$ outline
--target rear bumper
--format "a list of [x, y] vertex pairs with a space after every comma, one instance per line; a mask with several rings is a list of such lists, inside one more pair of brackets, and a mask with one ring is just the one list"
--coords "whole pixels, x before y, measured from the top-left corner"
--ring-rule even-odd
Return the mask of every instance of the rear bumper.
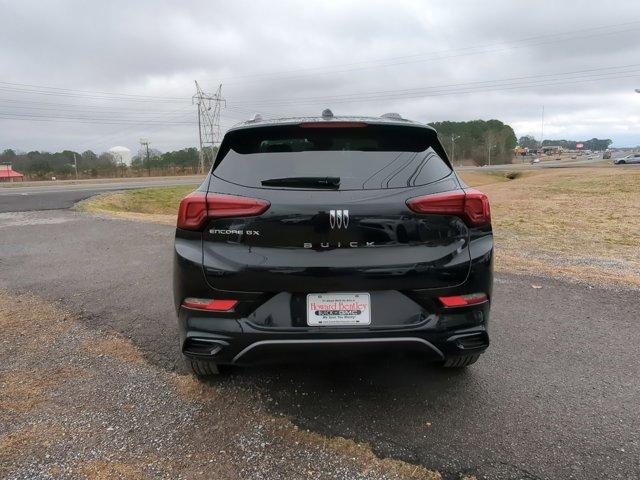
[[[483, 352], [489, 345], [488, 327], [493, 278], [493, 247], [490, 235], [478, 236], [470, 241], [471, 264], [466, 282], [451, 287], [411, 290], [370, 290], [361, 283], [358, 276], [351, 276], [349, 291], [359, 292], [368, 291], [371, 295], [372, 324], [366, 327], [311, 327], [307, 325], [306, 312], [306, 283], [294, 281], [297, 292], [282, 292], [280, 286], [265, 282], [262, 292], [230, 291], [218, 288], [205, 278], [202, 259], [201, 235], [196, 232], [181, 231], [177, 237], [174, 261], [174, 298], [180, 327], [182, 351], [186, 357], [211, 360], [218, 363], [244, 365], [296, 360], [298, 358], [328, 360], [341, 356], [352, 356], [360, 352], [394, 351], [415, 352], [437, 361], [456, 355]], [[205, 312], [181, 307], [182, 301], [185, 297], [233, 299], [239, 302], [234, 312], [228, 313]], [[484, 292], [490, 300], [482, 304], [444, 310], [437, 300], [438, 296], [463, 295]], [[311, 292], [336, 291], [333, 282], [326, 282], [325, 288]], [[315, 272], [321, 277], [328, 268]], [[426, 277], [432, 273], [422, 272]]]
[[489, 302], [482, 305], [462, 308], [447, 314], [429, 314], [418, 324], [407, 327], [381, 328], [360, 327], [356, 328], [345, 327], [267, 328], [256, 325], [253, 318], [219, 318], [208, 313], [181, 308], [179, 314], [182, 352], [187, 357], [214, 361], [221, 364], [249, 365], [298, 361], [302, 359], [320, 361], [325, 361], [356, 356], [360, 354], [398, 352], [417, 354], [433, 361], [438, 361], [457, 355], [482, 352], [490, 345], [487, 327], [489, 308]]

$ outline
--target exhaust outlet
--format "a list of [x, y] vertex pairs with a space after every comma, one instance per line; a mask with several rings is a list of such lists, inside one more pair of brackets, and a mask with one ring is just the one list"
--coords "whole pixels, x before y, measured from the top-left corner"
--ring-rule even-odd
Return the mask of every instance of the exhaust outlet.
[[184, 343], [182, 350], [185, 355], [203, 357], [213, 357], [220, 353], [228, 344], [223, 341], [213, 339], [201, 338], [187, 338]]

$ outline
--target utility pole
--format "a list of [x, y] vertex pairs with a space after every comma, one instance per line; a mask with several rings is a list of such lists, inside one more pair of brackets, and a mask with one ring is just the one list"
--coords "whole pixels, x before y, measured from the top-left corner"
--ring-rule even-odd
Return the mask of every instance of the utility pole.
[[211, 95], [204, 92], [200, 87], [197, 81], [195, 81], [196, 93], [192, 98], [192, 103], [197, 105], [198, 111], [198, 122], [199, 144], [200, 148], [198, 173], [205, 173], [205, 164], [213, 163], [213, 155], [215, 143], [219, 143], [221, 134], [220, 123], [220, 115], [222, 107], [227, 104], [221, 94], [222, 85], [220, 84], [215, 94]]
[[149, 178], [151, 175], [150, 164], [149, 147], [149, 143], [148, 139], [140, 139], [140, 143], [143, 148], [146, 148], [146, 162], [148, 174]]
[[75, 152], [73, 155], [74, 161], [75, 175], [77, 181], [78, 179], [78, 175], [77, 160]]
[[461, 137], [456, 135], [452, 133], [451, 136], [451, 162], [453, 165], [454, 161], [455, 144], [455, 140], [459, 139]]
[[498, 145], [493, 145], [489, 144], [488, 153], [488, 166], [491, 166], [491, 152], [492, 148], [494, 148]]
[[542, 106], [541, 123], [541, 130], [540, 145], [541, 150], [543, 145], [544, 131], [544, 105]]

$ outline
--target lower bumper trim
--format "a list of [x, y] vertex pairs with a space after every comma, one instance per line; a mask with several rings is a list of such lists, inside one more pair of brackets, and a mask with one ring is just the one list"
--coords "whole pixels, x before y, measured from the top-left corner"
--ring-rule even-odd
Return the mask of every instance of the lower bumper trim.
[[436, 355], [440, 359], [445, 359], [443, 352], [427, 340], [416, 337], [389, 337], [385, 338], [359, 338], [337, 339], [300, 339], [278, 340], [266, 340], [258, 341], [249, 345], [241, 351], [233, 358], [232, 363], [242, 363], [243, 359], [262, 350], [279, 349], [286, 349], [289, 347], [317, 347], [347, 345], [367, 347], [368, 346], [376, 347], [382, 344], [389, 344], [394, 347], [401, 347], [406, 346], [417, 347]]

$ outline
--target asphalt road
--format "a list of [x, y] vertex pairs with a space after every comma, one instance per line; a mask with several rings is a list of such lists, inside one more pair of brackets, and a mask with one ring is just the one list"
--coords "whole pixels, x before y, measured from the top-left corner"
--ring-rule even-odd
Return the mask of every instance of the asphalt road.
[[83, 182], [75, 184], [69, 183], [61, 183], [57, 185], [53, 185], [49, 182], [39, 185], [30, 184], [26, 186], [0, 186], [0, 212], [48, 210], [69, 208], [79, 201], [103, 192], [150, 187], [181, 185], [196, 185], [200, 182], [192, 177], [176, 177], [172, 178], [153, 179], [136, 181], [90, 182]]
[[[552, 168], [587, 167], [592, 166], [596, 166], [603, 163], [602, 156], [582, 157], [574, 159], [569, 158], [561, 160], [548, 160], [541, 156], [542, 161], [536, 164], [529, 163], [534, 157], [528, 157], [520, 157], [516, 158], [516, 163], [510, 164], [505, 164], [478, 166], [462, 166], [456, 167], [456, 171], [486, 171], [490, 170], [494, 171], [507, 170], [532, 170]], [[606, 164], [612, 164], [612, 160], [607, 160]], [[522, 163], [517, 163], [521, 160], [525, 161]]]
[[[379, 455], [400, 458], [442, 471], [446, 478], [458, 479], [461, 472], [492, 479], [635, 478], [640, 477], [640, 327], [638, 323], [638, 292], [597, 289], [541, 278], [500, 274], [496, 280], [493, 309], [492, 346], [479, 362], [464, 372], [443, 371], [414, 359], [382, 358], [366, 363], [299, 365], [241, 370], [222, 380], [252, 390], [271, 410], [291, 417], [297, 424], [329, 435], [338, 435], [369, 443]], [[117, 331], [132, 339], [152, 363], [171, 370], [181, 370], [171, 292], [172, 228], [156, 225], [98, 218], [86, 214], [60, 211], [0, 213], [0, 287], [21, 292], [28, 291], [64, 303], [93, 328]]]

